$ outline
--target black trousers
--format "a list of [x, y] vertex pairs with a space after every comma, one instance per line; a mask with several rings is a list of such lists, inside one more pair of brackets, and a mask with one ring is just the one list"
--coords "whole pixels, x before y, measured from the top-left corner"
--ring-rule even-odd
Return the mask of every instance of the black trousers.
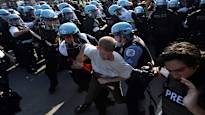
[[55, 50], [57, 49], [53, 47], [49, 48], [51, 47], [48, 47], [44, 49], [45, 60], [46, 66], [45, 72], [48, 77], [50, 81], [50, 88], [55, 88], [57, 86], [58, 82], [57, 75], [58, 65], [59, 53]]
[[72, 69], [72, 76], [71, 74], [73, 81], [74, 79], [74, 82], [78, 85], [81, 90], [86, 91], [88, 90], [90, 79], [91, 81], [92, 76], [91, 72], [89, 72], [83, 69]]

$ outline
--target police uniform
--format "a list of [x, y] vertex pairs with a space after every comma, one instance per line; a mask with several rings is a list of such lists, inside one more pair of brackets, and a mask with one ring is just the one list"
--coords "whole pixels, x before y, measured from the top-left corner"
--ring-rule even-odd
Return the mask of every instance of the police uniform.
[[192, 41], [191, 42], [196, 44], [200, 46], [200, 49], [205, 50], [205, 38], [204, 40], [205, 34], [205, 28], [204, 30], [205, 24], [205, 8], [201, 8], [201, 9], [195, 11], [188, 15], [187, 20], [187, 24], [190, 30], [190, 36], [192, 39]]
[[178, 32], [179, 30], [179, 26], [182, 24], [178, 21], [179, 17], [176, 14], [172, 13], [168, 10], [165, 8], [157, 8], [151, 15], [149, 20], [149, 24], [150, 28], [149, 27], [151, 34], [150, 32], [152, 39], [151, 37], [151, 42], [150, 44], [154, 46], [150, 46], [150, 49], [154, 49], [153, 54], [154, 56], [158, 56], [164, 48], [166, 46], [170, 43], [177, 39]]
[[[131, 115], [137, 115], [135, 114], [143, 115], [145, 111], [142, 107], [141, 109], [141, 102], [143, 101], [144, 97], [144, 93], [146, 86], [145, 86], [143, 81], [138, 78], [140, 76], [135, 76], [133, 73], [131, 76], [126, 82], [128, 86], [127, 93], [126, 92], [127, 102], [128, 114]], [[124, 46], [124, 58], [126, 62], [127, 62], [135, 68], [140, 68], [145, 65], [148, 63], [146, 62], [151, 62], [152, 60], [147, 50], [144, 45], [136, 40], [138, 38], [135, 38]]]
[[99, 38], [107, 34], [103, 32], [105, 32], [106, 31], [101, 31], [100, 28], [106, 24], [105, 20], [101, 19], [103, 18], [98, 18], [94, 19], [96, 18], [86, 17], [82, 24], [82, 29], [81, 27], [82, 31], [82, 32], [87, 33], [97, 38]]
[[[80, 50], [82, 44], [89, 43], [95, 45], [97, 45], [97, 40], [93, 37], [89, 35], [82, 33], [80, 33], [76, 39], [78, 39], [78, 45], [76, 46], [71, 46], [69, 47], [67, 43], [64, 41], [60, 44], [59, 49], [60, 53], [66, 58], [66, 63], [67, 67], [69, 65], [71, 66], [73, 64], [73, 60], [75, 60], [76, 56], [79, 54]], [[90, 62], [89, 60], [85, 61], [84, 66], [82, 69], [73, 69], [70, 67], [68, 68], [72, 70], [72, 74], [71, 75], [75, 83], [79, 85], [80, 90], [85, 91], [89, 90], [88, 89], [88, 86], [91, 79], [91, 67]]]
[[7, 51], [14, 48], [12, 46], [14, 45], [12, 44], [10, 39], [11, 35], [8, 30], [9, 30], [9, 26], [8, 21], [7, 23], [4, 19], [0, 18], [0, 45], [3, 46], [5, 51]]
[[58, 43], [57, 32], [54, 30], [48, 30], [42, 29], [42, 33], [41, 35], [43, 38], [44, 43], [43, 48], [44, 55], [45, 59], [46, 67], [45, 72], [48, 77], [50, 81], [50, 88], [49, 90], [52, 94], [58, 84], [57, 76], [57, 72], [59, 59], [59, 54], [57, 49], [59, 44]]
[[[34, 53], [32, 41], [33, 41], [32, 37], [33, 37], [30, 32], [25, 33], [17, 37], [14, 37], [15, 32], [19, 32], [19, 31], [24, 29], [26, 27], [20, 26], [11, 26], [9, 30], [12, 36], [13, 36], [12, 40], [16, 42], [15, 43], [14, 52], [18, 62], [19, 62], [20, 65], [27, 68], [28, 72], [34, 72], [36, 65], [36, 59], [34, 55]], [[32, 23], [26, 23], [27, 25], [31, 26], [34, 24]]]

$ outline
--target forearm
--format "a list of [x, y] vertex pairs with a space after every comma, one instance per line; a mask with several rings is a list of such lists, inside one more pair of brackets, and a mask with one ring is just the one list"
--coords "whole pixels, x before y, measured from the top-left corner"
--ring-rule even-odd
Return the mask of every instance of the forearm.
[[106, 23], [104, 26], [99, 29], [101, 30], [105, 30], [108, 26]]
[[26, 30], [22, 30], [13, 34], [15, 35], [12, 37], [18, 37], [23, 34], [29, 32]]
[[195, 115], [205, 115], [205, 110], [198, 106], [194, 106], [196, 107], [193, 107], [190, 111]]

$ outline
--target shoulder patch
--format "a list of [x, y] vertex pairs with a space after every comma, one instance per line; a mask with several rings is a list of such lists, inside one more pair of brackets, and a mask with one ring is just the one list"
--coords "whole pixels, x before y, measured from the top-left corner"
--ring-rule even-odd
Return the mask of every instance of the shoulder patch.
[[128, 49], [126, 52], [126, 56], [131, 57], [133, 57], [136, 53], [134, 49]]

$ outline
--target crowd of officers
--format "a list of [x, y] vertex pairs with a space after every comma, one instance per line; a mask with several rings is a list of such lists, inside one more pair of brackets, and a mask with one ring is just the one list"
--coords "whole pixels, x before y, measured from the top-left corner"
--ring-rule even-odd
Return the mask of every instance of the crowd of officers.
[[[45, 72], [50, 81], [50, 86], [48, 90], [50, 94], [55, 93], [58, 83], [57, 74], [59, 70], [69, 70], [74, 81], [79, 87], [78, 91], [87, 91], [88, 95], [84, 103], [76, 107], [75, 112], [80, 113], [85, 112], [94, 100], [100, 115], [106, 115], [106, 106], [115, 103], [108, 96], [110, 90], [117, 103], [122, 103], [126, 102], [129, 115], [144, 115], [146, 110], [141, 108], [142, 102], [145, 98], [144, 93], [151, 77], [147, 79], [142, 79], [138, 76], [156, 76], [150, 72], [153, 66], [165, 66], [169, 70], [165, 71], [164, 69], [160, 71], [163, 75], [167, 77], [169, 73], [182, 70], [174, 70], [172, 65], [177, 64], [171, 60], [179, 60], [189, 67], [201, 65], [201, 56], [196, 56], [193, 58], [190, 56], [198, 51], [195, 45], [202, 50], [205, 50], [205, 13], [205, 0], [195, 1], [190, 0], [184, 1], [176, 0], [136, 1], [132, 2], [127, 0], [109, 1], [111, 0], [94, 0], [86, 3], [79, 4], [74, 2], [63, 2], [50, 5], [45, 2], [40, 2], [34, 5], [25, 5], [19, 6], [15, 9], [0, 9], [0, 66], [0, 92], [11, 92], [15, 101], [11, 101], [11, 103], [16, 102], [18, 106], [21, 97], [16, 93], [11, 91], [8, 82], [8, 74], [7, 69], [11, 62], [14, 62], [14, 58], [8, 52], [12, 50], [19, 66], [25, 68], [28, 73], [35, 73], [39, 67], [39, 61], [44, 60], [46, 67]], [[178, 92], [169, 84], [180, 84], [179, 79], [174, 82], [169, 76], [166, 84], [165, 95], [163, 96], [167, 106], [162, 105], [163, 111], [162, 115], [193, 115], [204, 115], [204, 98], [199, 105], [195, 102], [197, 110], [192, 111], [191, 105], [182, 102], [182, 97], [185, 97], [189, 88], [194, 89], [194, 85], [185, 79], [181, 81], [188, 87]], [[8, 99], [0, 93], [0, 110], [7, 115], [12, 115], [19, 111], [19, 109], [12, 113], [1, 105], [3, 99]], [[125, 96], [123, 96], [120, 82], [125, 80], [128, 88]], [[164, 48], [175, 41], [181, 42], [169, 47], [161, 54]], [[156, 63], [159, 56], [163, 63]], [[182, 57], [178, 56], [177, 51], [184, 54]], [[204, 71], [204, 64], [199, 70]], [[114, 78], [106, 81], [106, 77]], [[103, 58], [99, 60], [98, 53]], [[202, 85], [197, 82], [197, 88]], [[84, 59], [82, 55], [86, 55], [88, 57]], [[204, 95], [204, 86], [201, 87]], [[171, 99], [166, 101], [166, 97]], [[194, 60], [198, 62], [189, 62]]]

